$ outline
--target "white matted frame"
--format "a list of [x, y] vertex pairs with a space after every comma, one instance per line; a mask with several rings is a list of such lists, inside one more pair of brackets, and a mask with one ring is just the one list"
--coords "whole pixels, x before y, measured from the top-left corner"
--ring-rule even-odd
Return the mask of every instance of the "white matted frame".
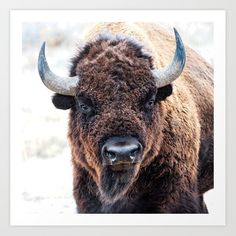
[[[10, 88], [11, 86], [10, 97], [11, 104], [10, 113], [10, 132], [11, 142], [10, 146], [11, 158], [11, 173], [10, 177], [11, 191], [10, 219], [12, 225], [224, 225], [225, 223], [225, 124], [225, 11], [192, 11], [188, 10], [184, 11], [126, 11], [71, 11], [11, 11], [10, 53], [11, 65], [10, 69], [11, 75]], [[17, 86], [21, 72], [21, 63], [22, 37], [22, 22], [47, 22], [51, 21], [58, 22], [66, 20], [67, 21], [89, 22], [110, 21], [129, 21], [156, 22], [160, 21], [165, 22], [185, 21], [204, 22], [212, 22], [214, 25], [214, 119], [214, 161], [215, 159], [214, 168], [214, 203], [215, 209], [208, 214], [115, 214], [94, 214], [44, 215], [40, 214], [30, 215], [22, 214], [20, 208], [20, 191], [21, 187], [20, 178], [20, 164], [19, 155], [21, 148], [19, 144], [20, 136], [18, 121], [17, 122], [19, 109], [17, 105], [17, 97], [20, 96]]]

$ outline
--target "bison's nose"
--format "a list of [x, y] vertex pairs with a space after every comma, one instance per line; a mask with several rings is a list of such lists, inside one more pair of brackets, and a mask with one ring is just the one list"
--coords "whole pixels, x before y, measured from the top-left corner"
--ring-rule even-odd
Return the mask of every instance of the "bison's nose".
[[103, 159], [103, 164], [106, 165], [127, 164], [136, 163], [140, 161], [141, 160], [143, 148], [141, 144], [136, 138], [128, 136], [129, 137], [122, 137], [116, 136], [108, 139], [103, 146], [101, 151]]

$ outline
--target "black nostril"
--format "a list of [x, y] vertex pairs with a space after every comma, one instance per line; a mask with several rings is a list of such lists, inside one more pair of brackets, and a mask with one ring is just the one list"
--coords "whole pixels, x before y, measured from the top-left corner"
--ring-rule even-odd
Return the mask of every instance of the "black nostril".
[[113, 151], [104, 150], [103, 152], [103, 156], [105, 156], [108, 160], [115, 161], [116, 157], [116, 153], [112, 152]]
[[139, 143], [138, 145], [135, 149], [134, 147], [130, 152], [130, 156], [131, 160], [135, 160], [135, 158], [136, 158], [141, 154], [142, 150], [142, 147]]
[[131, 157], [134, 157], [139, 154], [140, 150], [139, 146], [137, 149], [136, 147], [136, 149], [131, 151], [130, 153]]

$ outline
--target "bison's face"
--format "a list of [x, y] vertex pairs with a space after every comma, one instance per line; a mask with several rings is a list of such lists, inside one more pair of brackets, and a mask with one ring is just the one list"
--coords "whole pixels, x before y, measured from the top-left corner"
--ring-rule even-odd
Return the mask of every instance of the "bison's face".
[[71, 72], [71, 76], [76, 76], [80, 78], [74, 90], [74, 96], [55, 95], [53, 101], [57, 108], [71, 108], [69, 127], [69, 136], [73, 157], [73, 161], [75, 165], [81, 165], [86, 168], [93, 177], [98, 186], [99, 190], [104, 201], [113, 202], [117, 200], [127, 192], [138, 176], [139, 170], [152, 160], [158, 154], [162, 137], [161, 133], [163, 125], [161, 118], [163, 114], [161, 102], [172, 93], [172, 86], [168, 83], [160, 88], [158, 88], [153, 71], [152, 58], [148, 55], [143, 53], [142, 47], [126, 39], [100, 39], [84, 48], [80, 53], [73, 61], [73, 66]]
[[[152, 78], [150, 72], [150, 67], [143, 65], [131, 66], [126, 64], [126, 62], [117, 62], [109, 63], [109, 59], [108, 62], [97, 67], [89, 64], [87, 67], [80, 68], [81, 81], [77, 92], [75, 109], [72, 109], [70, 123], [70, 137], [73, 149], [76, 153], [75, 158], [82, 158], [80, 161], [94, 174], [101, 192], [110, 199], [114, 199], [127, 190], [130, 184], [133, 183], [140, 167], [144, 164], [147, 159], [152, 157], [157, 154], [159, 145], [156, 144], [161, 140], [159, 133], [162, 125], [159, 118], [161, 114], [158, 98], [158, 91]], [[106, 62], [106, 56], [101, 60]], [[96, 77], [90, 76], [95, 73]]]

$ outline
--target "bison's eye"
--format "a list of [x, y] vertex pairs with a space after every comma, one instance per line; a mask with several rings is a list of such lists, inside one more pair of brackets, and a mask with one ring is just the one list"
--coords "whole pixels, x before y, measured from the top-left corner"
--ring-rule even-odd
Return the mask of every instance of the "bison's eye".
[[90, 113], [91, 109], [92, 108], [82, 103], [80, 105], [79, 103], [79, 108], [82, 113], [87, 113], [85, 114]]
[[89, 100], [81, 97], [77, 97], [76, 99], [77, 107], [80, 113], [86, 115], [91, 115], [93, 113], [93, 109], [92, 102]]
[[154, 94], [151, 98], [149, 98], [145, 105], [145, 109], [149, 111], [153, 109], [154, 105], [155, 105], [156, 97]]

